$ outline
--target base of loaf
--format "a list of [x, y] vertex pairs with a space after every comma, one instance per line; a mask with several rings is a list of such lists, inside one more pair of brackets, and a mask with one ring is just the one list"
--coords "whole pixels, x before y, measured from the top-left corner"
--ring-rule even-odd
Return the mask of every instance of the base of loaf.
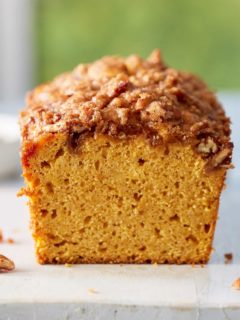
[[190, 146], [179, 143], [152, 147], [143, 136], [121, 140], [102, 135], [96, 138], [92, 137], [87, 138], [75, 149], [70, 148], [66, 135], [55, 133], [54, 138], [41, 144], [36, 153], [32, 156], [24, 174], [27, 185], [27, 193], [30, 198], [31, 224], [38, 260], [41, 264], [50, 263], [169, 263], [173, 264], [192, 263], [206, 263], [210, 256], [221, 190], [224, 182], [225, 169], [218, 169], [205, 174], [205, 162]]

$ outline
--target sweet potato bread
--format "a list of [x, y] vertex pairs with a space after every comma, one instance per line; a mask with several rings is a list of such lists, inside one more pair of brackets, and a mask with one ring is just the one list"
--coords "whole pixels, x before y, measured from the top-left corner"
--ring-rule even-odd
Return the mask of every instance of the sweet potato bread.
[[126, 58], [116, 57], [105, 57], [91, 64], [80, 65], [71, 72], [61, 75], [51, 82], [38, 87], [28, 95], [25, 109], [21, 113], [20, 120], [22, 135], [22, 164], [26, 187], [22, 192], [28, 196], [31, 215], [31, 227], [35, 243], [37, 259], [41, 263], [204, 263], [209, 259], [217, 216], [220, 195], [227, 170], [231, 165], [232, 144], [230, 140], [230, 128], [229, 121], [215, 96], [198, 77], [167, 67], [162, 60], [159, 51], [155, 50], [146, 61], [135, 54]]

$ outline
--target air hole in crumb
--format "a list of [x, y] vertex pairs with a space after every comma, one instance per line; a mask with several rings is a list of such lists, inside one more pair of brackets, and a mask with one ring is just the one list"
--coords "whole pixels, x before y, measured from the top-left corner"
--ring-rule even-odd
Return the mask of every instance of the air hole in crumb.
[[64, 178], [64, 183], [67, 184], [69, 184], [69, 179], [67, 177], [65, 180]]
[[169, 221], [170, 220], [171, 221], [176, 221], [176, 222], [180, 221], [180, 219], [178, 215], [176, 213], [174, 216], [170, 217]]
[[49, 193], [54, 193], [54, 188], [52, 183], [51, 182], [47, 182], [46, 184], [46, 188]]
[[99, 168], [100, 163], [98, 159], [95, 163], [95, 168], [98, 172]]
[[84, 218], [84, 224], [88, 224], [90, 222], [91, 218], [91, 216], [88, 216]]
[[179, 182], [175, 182], [175, 186], [178, 190], [179, 186]]
[[158, 238], [160, 235], [160, 229], [159, 228], [155, 228], [155, 233]]
[[81, 235], [82, 234], [85, 232], [85, 228], [81, 228], [79, 231]]
[[183, 225], [185, 228], [189, 228], [191, 226], [189, 224], [185, 224]]
[[51, 216], [54, 220], [55, 217], [56, 219], [57, 213], [56, 209], [53, 209], [52, 212]]
[[206, 233], [210, 232], [209, 231], [211, 226], [209, 225], [211, 224], [205, 224], [204, 227], [205, 234]]
[[33, 186], [38, 186], [40, 183], [40, 179], [38, 178], [33, 181]]
[[108, 150], [104, 149], [102, 151], [102, 156], [105, 160], [107, 157], [107, 151]]
[[105, 247], [101, 248], [103, 247], [101, 247], [97, 249], [101, 252], [106, 252], [107, 250], [107, 248]]
[[64, 240], [58, 243], [54, 244], [55, 247], [59, 247], [63, 246], [68, 242]]
[[131, 181], [134, 185], [135, 183], [136, 185], [137, 181], [136, 179], [132, 179]]
[[64, 153], [63, 149], [62, 148], [58, 150], [55, 156], [55, 160], [56, 159], [63, 155]]
[[47, 168], [45, 167], [49, 168], [50, 166], [50, 164], [46, 161], [42, 161], [41, 164], [41, 168]]
[[121, 208], [123, 203], [123, 199], [124, 198], [120, 197], [118, 199], [118, 207]]
[[104, 229], [108, 227], [108, 222], [105, 222], [104, 221], [103, 226]]
[[79, 147], [81, 140], [81, 133], [79, 132], [74, 132], [70, 134], [68, 142], [69, 148], [70, 150], [74, 152], [74, 151], [78, 151], [76, 150], [80, 148]]
[[188, 241], [190, 241], [197, 244], [198, 242], [198, 241], [195, 236], [191, 235], [190, 235], [185, 239]]
[[145, 226], [144, 222], [142, 222], [140, 223], [141, 227], [144, 227]]
[[41, 209], [41, 215], [42, 217], [46, 217], [48, 213], [48, 210], [45, 209]]
[[141, 158], [140, 159], [139, 157], [138, 162], [141, 167], [145, 162], [145, 160]]
[[140, 247], [139, 250], [140, 251], [145, 251], [146, 250], [146, 246], [144, 245]]
[[49, 239], [54, 240], [56, 238], [55, 235], [54, 235], [51, 233], [46, 233], [46, 235]]
[[134, 198], [136, 201], [140, 201], [140, 200], [142, 197], [142, 195], [138, 193], [134, 193]]
[[164, 155], [169, 155], [169, 149], [167, 145], [164, 151]]
[[112, 232], [112, 236], [115, 236], [116, 235], [116, 231], [114, 229]]
[[152, 262], [152, 260], [151, 259], [147, 259], [146, 262], [147, 264], [151, 264]]

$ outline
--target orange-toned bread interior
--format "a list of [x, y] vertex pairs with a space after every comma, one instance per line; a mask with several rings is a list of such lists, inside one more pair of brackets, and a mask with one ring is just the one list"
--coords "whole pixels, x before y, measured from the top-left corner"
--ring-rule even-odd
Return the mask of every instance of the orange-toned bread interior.
[[114, 139], [104, 135], [86, 138], [76, 150], [69, 149], [67, 135], [55, 133], [54, 138], [42, 144], [29, 160], [29, 166], [24, 166], [24, 171], [31, 212], [31, 225], [35, 242], [37, 258], [40, 263], [203, 263], [208, 261], [217, 217], [219, 198], [224, 181], [226, 169], [221, 168], [205, 173], [204, 167], [206, 163], [190, 146], [178, 143], [169, 144], [167, 149], [163, 144], [153, 148], [142, 136], [129, 139]]

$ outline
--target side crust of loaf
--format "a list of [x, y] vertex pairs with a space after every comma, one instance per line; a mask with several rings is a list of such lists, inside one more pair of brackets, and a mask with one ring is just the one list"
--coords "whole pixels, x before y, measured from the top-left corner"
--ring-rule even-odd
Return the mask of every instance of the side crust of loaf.
[[166, 146], [151, 147], [143, 136], [139, 136], [134, 139], [119, 140], [103, 135], [86, 139], [76, 151], [69, 149], [69, 142], [66, 135], [58, 134], [53, 137], [45, 137], [30, 161], [24, 175], [28, 187], [25, 191], [29, 197], [31, 216], [31, 227], [35, 241], [37, 258], [40, 263], [205, 263], [209, 260], [217, 216], [220, 195], [224, 181], [226, 169], [221, 168], [206, 174], [204, 160], [192, 150], [190, 146], [177, 143]]

